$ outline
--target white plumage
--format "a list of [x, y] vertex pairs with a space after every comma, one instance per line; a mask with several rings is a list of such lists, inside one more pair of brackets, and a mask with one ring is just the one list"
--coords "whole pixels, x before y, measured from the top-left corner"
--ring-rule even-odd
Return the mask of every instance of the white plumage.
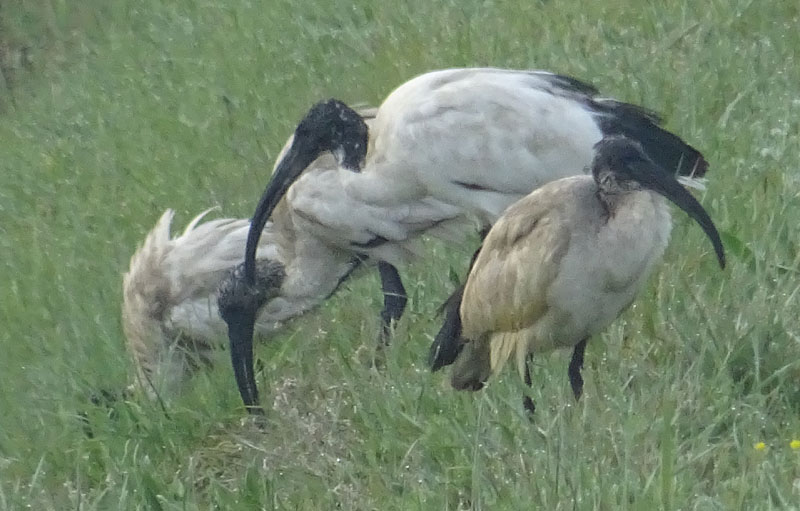
[[370, 130], [370, 146], [361, 172], [339, 171], [347, 193], [356, 199], [371, 204], [405, 204], [409, 201], [430, 198], [458, 206], [461, 210], [476, 215], [485, 226], [492, 224], [508, 205], [546, 182], [583, 172], [594, 154], [593, 145], [602, 138], [603, 134], [589, 104], [576, 100], [590, 97], [566, 88], [574, 84], [549, 73], [492, 69], [451, 69], [424, 74], [398, 87], [382, 104]]
[[[128, 272], [124, 275], [122, 315], [125, 334], [137, 371], [137, 383], [143, 383], [147, 391], [167, 395], [175, 393], [195, 368], [210, 361], [211, 352], [223, 346], [227, 327], [219, 314], [217, 301], [220, 284], [241, 261], [250, 227], [250, 220], [226, 218], [202, 221], [213, 208], [196, 216], [178, 236], [170, 235], [174, 212], [167, 209], [132, 257]], [[257, 261], [276, 261], [287, 273], [282, 286], [260, 311], [255, 324], [255, 335], [264, 339], [288, 320], [301, 315], [321, 303], [364, 260], [351, 247], [338, 243], [344, 235], [356, 242], [372, 239], [372, 222], [382, 222], [400, 233], [390, 252], [379, 246], [372, 249], [370, 256], [400, 264], [420, 254], [422, 246], [419, 233], [428, 232], [445, 239], [459, 239], [468, 221], [453, 206], [424, 203], [391, 211], [349, 199], [336, 179], [337, 163], [327, 152], [314, 161], [274, 213], [275, 221], [267, 223], [258, 244]], [[453, 219], [441, 219], [442, 211]], [[318, 223], [314, 218], [323, 218], [326, 224]], [[315, 201], [323, 193], [326, 201]]]
[[[246, 220], [220, 219], [201, 222], [211, 209], [205, 211], [194, 218], [179, 236], [172, 237], [171, 230], [174, 212], [168, 209], [161, 217], [131, 259], [129, 270], [123, 277], [123, 303], [122, 312], [123, 326], [137, 370], [138, 382], [143, 383], [148, 391], [155, 389], [169, 393], [179, 387], [191, 369], [209, 360], [210, 351], [216, 347], [224, 337], [226, 328], [217, 311], [217, 290], [221, 281], [240, 260], [250, 223]], [[268, 225], [259, 246], [259, 258], [277, 258], [277, 250]], [[257, 330], [263, 334], [274, 328], [274, 322], [258, 321]]]
[[[400, 246], [418, 233], [400, 222], [423, 205], [427, 206], [423, 227], [453, 218], [452, 213], [476, 218], [484, 228], [492, 224], [509, 205], [548, 181], [585, 172], [595, 153], [594, 145], [604, 136], [625, 135], [642, 143], [645, 151], [668, 172], [703, 175], [707, 165], [701, 154], [676, 136], [658, 127], [658, 118], [639, 107], [598, 97], [595, 88], [571, 78], [538, 71], [519, 71], [483, 68], [443, 70], [424, 74], [398, 87], [382, 104], [368, 129], [361, 117], [336, 99], [316, 104], [298, 125], [294, 140], [282, 156], [255, 211], [245, 254], [243, 284], [253, 286], [254, 252], [260, 229], [288, 189], [290, 200], [300, 205], [301, 190], [289, 188], [319, 154], [329, 151], [337, 157], [337, 173], [326, 176], [329, 182], [303, 204], [305, 228], [341, 248], [379, 259], [386, 303], [384, 320], [400, 317], [406, 300], [397, 270], [385, 264], [399, 259]], [[255, 304], [235, 303], [223, 307], [228, 325], [237, 382], [245, 404], [253, 411], [258, 398], [251, 367], [236, 353], [251, 353], [249, 332]], [[443, 338], [456, 339], [460, 325], [451, 320], [432, 348], [433, 368], [452, 362], [453, 349], [441, 351]], [[343, 212], [337, 203], [362, 204], [382, 210], [378, 215], [345, 215], [333, 228], [330, 219]], [[397, 303], [389, 304], [389, 289], [404, 295]]]

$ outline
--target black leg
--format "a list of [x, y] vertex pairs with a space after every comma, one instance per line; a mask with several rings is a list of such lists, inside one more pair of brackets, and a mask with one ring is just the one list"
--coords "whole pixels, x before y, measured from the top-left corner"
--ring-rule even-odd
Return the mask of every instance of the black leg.
[[568, 374], [570, 382], [576, 401], [579, 399], [582, 393], [583, 385], [583, 379], [581, 375], [581, 370], [583, 366], [584, 358], [584, 354], [588, 338], [585, 338], [578, 343], [575, 347], [573, 353], [568, 369]]
[[396, 268], [387, 262], [379, 261], [378, 267], [381, 278], [383, 295], [384, 295], [384, 307], [381, 313], [382, 324], [381, 337], [382, 344], [388, 344], [390, 339], [392, 328], [394, 323], [399, 320], [403, 313], [407, 302], [407, 296], [400, 276]]
[[[530, 389], [532, 388], [532, 380], [530, 372], [530, 366], [533, 358], [533, 354], [529, 354], [526, 359], [525, 364], [525, 371], [524, 378], [526, 386]], [[535, 410], [535, 406], [534, 402], [530, 396], [526, 395], [523, 400], [524, 407], [530, 414], [534, 414]]]

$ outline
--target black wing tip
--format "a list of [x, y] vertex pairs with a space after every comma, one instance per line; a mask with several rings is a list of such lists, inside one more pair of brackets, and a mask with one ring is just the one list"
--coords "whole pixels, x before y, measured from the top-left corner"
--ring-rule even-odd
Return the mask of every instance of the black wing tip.
[[661, 127], [663, 119], [659, 113], [645, 107], [609, 98], [598, 97], [600, 93], [596, 87], [589, 83], [569, 76], [544, 72], [537, 74], [562, 91], [583, 96], [586, 103], [600, 115], [600, 125], [604, 135], [621, 134], [638, 141], [644, 145], [647, 153], [662, 167], [686, 176], [703, 177], [708, 169], [708, 163], [702, 153], [674, 134]]
[[461, 328], [460, 307], [465, 287], [463, 283], [449, 296], [438, 312], [445, 316], [441, 327], [429, 349], [428, 364], [433, 373], [446, 366], [453, 364], [463, 347], [463, 342], [461, 336]]
[[[682, 140], [680, 137], [658, 126], [658, 130], [664, 133], [656, 140], [663, 140], [666, 148], [670, 147], [670, 142], [674, 142], [675, 146], [674, 152], [677, 156], [672, 158], [677, 160], [675, 167], [671, 170], [682, 176], [701, 178], [705, 176], [709, 168], [709, 163], [701, 152], [691, 145]], [[647, 151], [649, 156], [651, 151]], [[657, 150], [655, 154], [660, 154]], [[666, 150], [664, 153], [668, 154]]]
[[428, 362], [431, 372], [436, 372], [448, 365], [453, 364], [444, 355], [440, 342], [434, 341], [429, 350]]
[[440, 353], [441, 349], [439, 336], [437, 333], [437, 336], [430, 346], [427, 361], [427, 363], [432, 373], [441, 369], [444, 365], [441, 361], [440, 357]]
[[430, 349], [428, 362], [431, 370], [431, 372], [436, 372], [447, 366], [452, 365], [463, 347], [463, 343], [460, 342], [455, 346], [448, 349], [441, 346], [434, 342]]
[[430, 348], [429, 352], [428, 363], [432, 372], [436, 372], [446, 366], [453, 364], [463, 347], [463, 342], [461, 338], [461, 326], [460, 319], [457, 315], [453, 316], [448, 310], [442, 326]]
[[681, 176], [704, 177], [710, 166], [702, 153], [675, 134], [660, 126], [662, 119], [656, 112], [643, 107], [610, 99], [596, 99], [590, 104], [596, 113], [600, 128], [604, 137], [620, 135], [639, 142], [652, 160], [667, 171], [676, 172]]
[[690, 168], [688, 172], [681, 174], [697, 177], [704, 177], [708, 169], [709, 165], [707, 161], [703, 155], [698, 151], [692, 147], [688, 146], [695, 153], [696, 159], [694, 165]]

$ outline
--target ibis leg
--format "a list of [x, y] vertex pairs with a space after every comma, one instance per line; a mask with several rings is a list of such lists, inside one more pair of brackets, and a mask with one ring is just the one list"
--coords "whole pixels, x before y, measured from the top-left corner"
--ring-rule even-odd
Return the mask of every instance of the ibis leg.
[[584, 361], [584, 354], [588, 338], [585, 338], [578, 343], [575, 347], [573, 353], [568, 369], [568, 375], [575, 399], [577, 400], [581, 397], [584, 382], [581, 373]]
[[[532, 362], [533, 356], [532, 354], [528, 354], [525, 363], [525, 369], [524, 380], [526, 385], [530, 390], [532, 387], [532, 380], [530, 372], [530, 366]], [[532, 415], [535, 411], [535, 406], [534, 402], [530, 396], [526, 395], [523, 400], [523, 404], [525, 409]]]
[[397, 269], [392, 265], [383, 261], [379, 261], [378, 266], [381, 279], [384, 298], [384, 307], [381, 313], [382, 324], [381, 337], [382, 344], [388, 344], [394, 323], [399, 320], [403, 313], [407, 303], [407, 295], [400, 276]]

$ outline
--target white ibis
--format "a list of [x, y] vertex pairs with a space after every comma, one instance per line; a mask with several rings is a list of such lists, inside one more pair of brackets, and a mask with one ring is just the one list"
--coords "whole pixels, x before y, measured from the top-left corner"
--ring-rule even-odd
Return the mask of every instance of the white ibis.
[[[484, 228], [492, 224], [509, 205], [549, 181], [584, 173], [596, 153], [595, 145], [603, 136], [624, 135], [640, 142], [646, 153], [668, 173], [702, 176], [708, 165], [699, 152], [660, 126], [657, 116], [637, 106], [599, 97], [595, 88], [575, 79], [545, 72], [492, 69], [454, 69], [426, 73], [400, 86], [382, 103], [369, 127], [358, 114], [336, 99], [315, 104], [298, 125], [292, 143], [280, 159], [254, 213], [246, 247], [244, 269], [231, 278], [245, 280], [226, 286], [237, 291], [242, 286], [254, 286], [256, 245], [269, 216], [288, 190], [288, 199], [302, 209], [303, 229], [311, 229], [317, 238], [348, 252], [379, 260], [385, 296], [397, 289], [401, 299], [392, 306], [387, 297], [385, 312], [390, 319], [401, 315], [405, 301], [402, 284], [394, 264], [402, 243], [458, 217], [476, 217]], [[257, 388], [252, 373], [252, 330], [260, 303], [239, 299], [253, 293], [236, 291], [229, 300], [224, 292], [220, 297], [220, 310], [228, 325], [233, 365], [242, 399], [250, 411], [257, 411]], [[448, 307], [448, 319], [454, 319], [432, 349], [435, 364], [448, 364], [458, 351], [457, 307]], [[339, 167], [322, 178], [306, 175], [290, 189], [309, 164], [326, 151], [334, 154]], [[378, 213], [364, 217], [351, 206], [355, 204]], [[297, 186], [303, 183], [316, 193], [306, 196]], [[408, 221], [418, 210], [425, 213], [418, 223]]]
[[[530, 386], [529, 355], [557, 348], [575, 348], [567, 373], [576, 399], [581, 395], [583, 382], [580, 372], [587, 339], [603, 330], [629, 306], [662, 256], [669, 239], [671, 220], [667, 199], [689, 214], [702, 228], [711, 241], [721, 267], [725, 266], [723, 246], [714, 224], [702, 206], [669, 174], [651, 160], [638, 143], [622, 137], [610, 137], [597, 144], [591, 175], [569, 177], [544, 185], [510, 207], [489, 231], [469, 273], [460, 306], [464, 347], [452, 366], [451, 383], [457, 389], [480, 390], [489, 376], [499, 371], [509, 358], [515, 358], [521, 375]], [[533, 412], [533, 402], [526, 397], [526, 407]]]
[[[358, 250], [334, 246], [323, 237], [342, 232], [357, 246], [362, 242], [367, 246], [374, 235], [370, 229], [386, 230], [380, 224], [390, 222], [404, 239], [392, 244], [372, 248], [375, 257], [399, 264], [421, 251], [421, 232], [452, 239], [465, 230], [466, 220], [457, 208], [424, 200], [403, 211], [391, 211], [350, 200], [336, 179], [337, 163], [332, 155], [325, 153], [316, 159], [275, 211], [272, 222], [266, 224], [258, 244], [256, 267], [262, 274], [262, 284], [251, 289], [233, 287], [226, 290], [229, 300], [244, 299], [268, 304], [260, 308], [254, 331], [261, 339], [272, 333], [286, 321], [303, 314], [323, 301], [366, 259]], [[123, 325], [140, 381], [151, 395], [171, 395], [200, 363], [210, 362], [210, 351], [217, 348], [227, 329], [217, 309], [218, 288], [241, 260], [250, 226], [248, 219], [220, 219], [202, 222], [207, 211], [194, 218], [179, 236], [171, 237], [170, 228], [175, 213], [168, 209], [133, 256], [123, 282]], [[325, 216], [324, 224], [316, 222], [305, 210], [319, 206], [314, 199], [324, 193], [327, 203], [338, 206]], [[387, 309], [405, 301], [404, 291], [385, 287]], [[384, 310], [384, 336], [388, 330], [389, 318]], [[369, 110], [359, 113], [369, 120]], [[245, 298], [237, 297], [237, 292], [245, 293]]]

